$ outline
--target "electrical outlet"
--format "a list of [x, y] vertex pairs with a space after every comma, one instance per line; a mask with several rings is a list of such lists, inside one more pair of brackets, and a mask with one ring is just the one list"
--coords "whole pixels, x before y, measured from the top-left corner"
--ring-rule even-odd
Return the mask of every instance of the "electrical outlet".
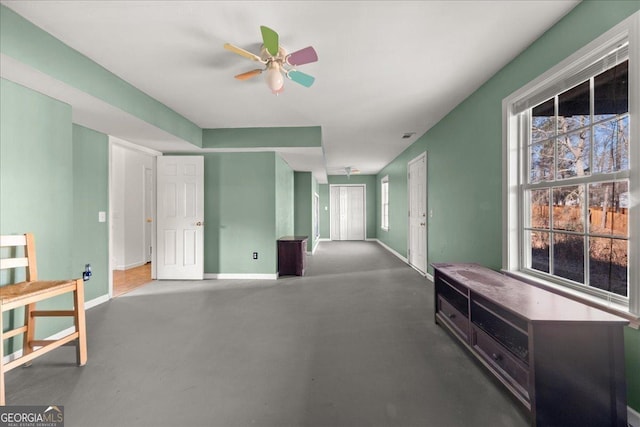
[[256, 260], [258, 259], [258, 252], [253, 252], [253, 259]]
[[90, 264], [86, 264], [85, 267], [85, 269], [82, 274], [83, 280], [84, 281], [88, 281], [92, 275], [91, 266]]

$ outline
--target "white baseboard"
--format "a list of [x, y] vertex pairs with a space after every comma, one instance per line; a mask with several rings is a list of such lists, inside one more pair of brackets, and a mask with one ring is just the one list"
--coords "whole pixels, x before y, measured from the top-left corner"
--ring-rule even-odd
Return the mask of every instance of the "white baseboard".
[[[89, 301], [85, 302], [85, 310], [87, 310], [110, 300], [109, 295], [104, 295]], [[44, 338], [44, 340], [56, 340], [64, 337], [75, 331], [75, 326], [70, 327], [65, 329], [48, 337]], [[3, 365], [4, 364], [8, 363], [22, 356], [22, 349], [5, 356], [2, 361]]]
[[408, 259], [393, 249], [388, 246], [384, 243], [378, 239], [372, 239], [382, 246], [387, 250], [400, 259], [404, 262], [408, 264]]
[[141, 262], [130, 263], [132, 264], [121, 265], [117, 265], [113, 268], [116, 270], [127, 270], [145, 265], [148, 262], [144, 261], [139, 261]]
[[104, 303], [109, 301], [110, 299], [109, 295], [105, 293], [105, 295], [95, 298], [94, 299], [87, 302], [85, 302], [85, 310], [87, 310]]
[[628, 425], [631, 427], [640, 427], [640, 413], [629, 407], [627, 407], [628, 413]]
[[204, 273], [204, 279], [220, 279], [243, 280], [278, 280], [278, 274], [245, 274], [215, 273]]
[[419, 273], [424, 276], [429, 280], [430, 280], [432, 283], [434, 279], [432, 275], [427, 272], [422, 272], [414, 267], [410, 264], [409, 265], [408, 259], [400, 254], [399, 253], [388, 246], [381, 241], [377, 239], [370, 239], [376, 241], [387, 250], [407, 264], [413, 268]]

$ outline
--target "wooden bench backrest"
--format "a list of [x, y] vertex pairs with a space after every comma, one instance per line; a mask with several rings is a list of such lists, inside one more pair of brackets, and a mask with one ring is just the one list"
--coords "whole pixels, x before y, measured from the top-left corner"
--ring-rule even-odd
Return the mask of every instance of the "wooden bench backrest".
[[[37, 268], [35, 250], [35, 243], [33, 233], [27, 233], [23, 235], [4, 235], [0, 236], [0, 247], [24, 247], [24, 257], [19, 257], [15, 256], [10, 258], [4, 258], [0, 259], [0, 270], [20, 268], [23, 267], [26, 269], [26, 281], [37, 281]], [[17, 251], [12, 251], [12, 254], [17, 254]]]

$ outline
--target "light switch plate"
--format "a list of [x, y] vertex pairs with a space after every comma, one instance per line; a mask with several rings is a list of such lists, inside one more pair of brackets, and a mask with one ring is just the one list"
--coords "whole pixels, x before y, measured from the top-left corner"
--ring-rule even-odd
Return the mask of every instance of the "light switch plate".
[[99, 211], [98, 216], [98, 221], [101, 222], [106, 222], [106, 212], [104, 211]]

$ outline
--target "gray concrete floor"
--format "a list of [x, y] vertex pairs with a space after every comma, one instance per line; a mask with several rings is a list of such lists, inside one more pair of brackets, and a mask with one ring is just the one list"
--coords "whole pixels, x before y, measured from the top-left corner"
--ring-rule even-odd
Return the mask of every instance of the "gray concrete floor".
[[6, 377], [8, 405], [64, 405], [66, 427], [85, 426], [497, 426], [528, 426], [525, 410], [442, 329], [433, 322], [433, 284], [374, 242], [323, 242], [309, 261], [306, 277], [282, 277], [276, 281], [245, 280], [188, 282], [160, 280], [87, 311], [89, 363], [83, 368], [74, 366], [74, 348], [62, 348], [34, 361], [30, 368], [12, 370]]

